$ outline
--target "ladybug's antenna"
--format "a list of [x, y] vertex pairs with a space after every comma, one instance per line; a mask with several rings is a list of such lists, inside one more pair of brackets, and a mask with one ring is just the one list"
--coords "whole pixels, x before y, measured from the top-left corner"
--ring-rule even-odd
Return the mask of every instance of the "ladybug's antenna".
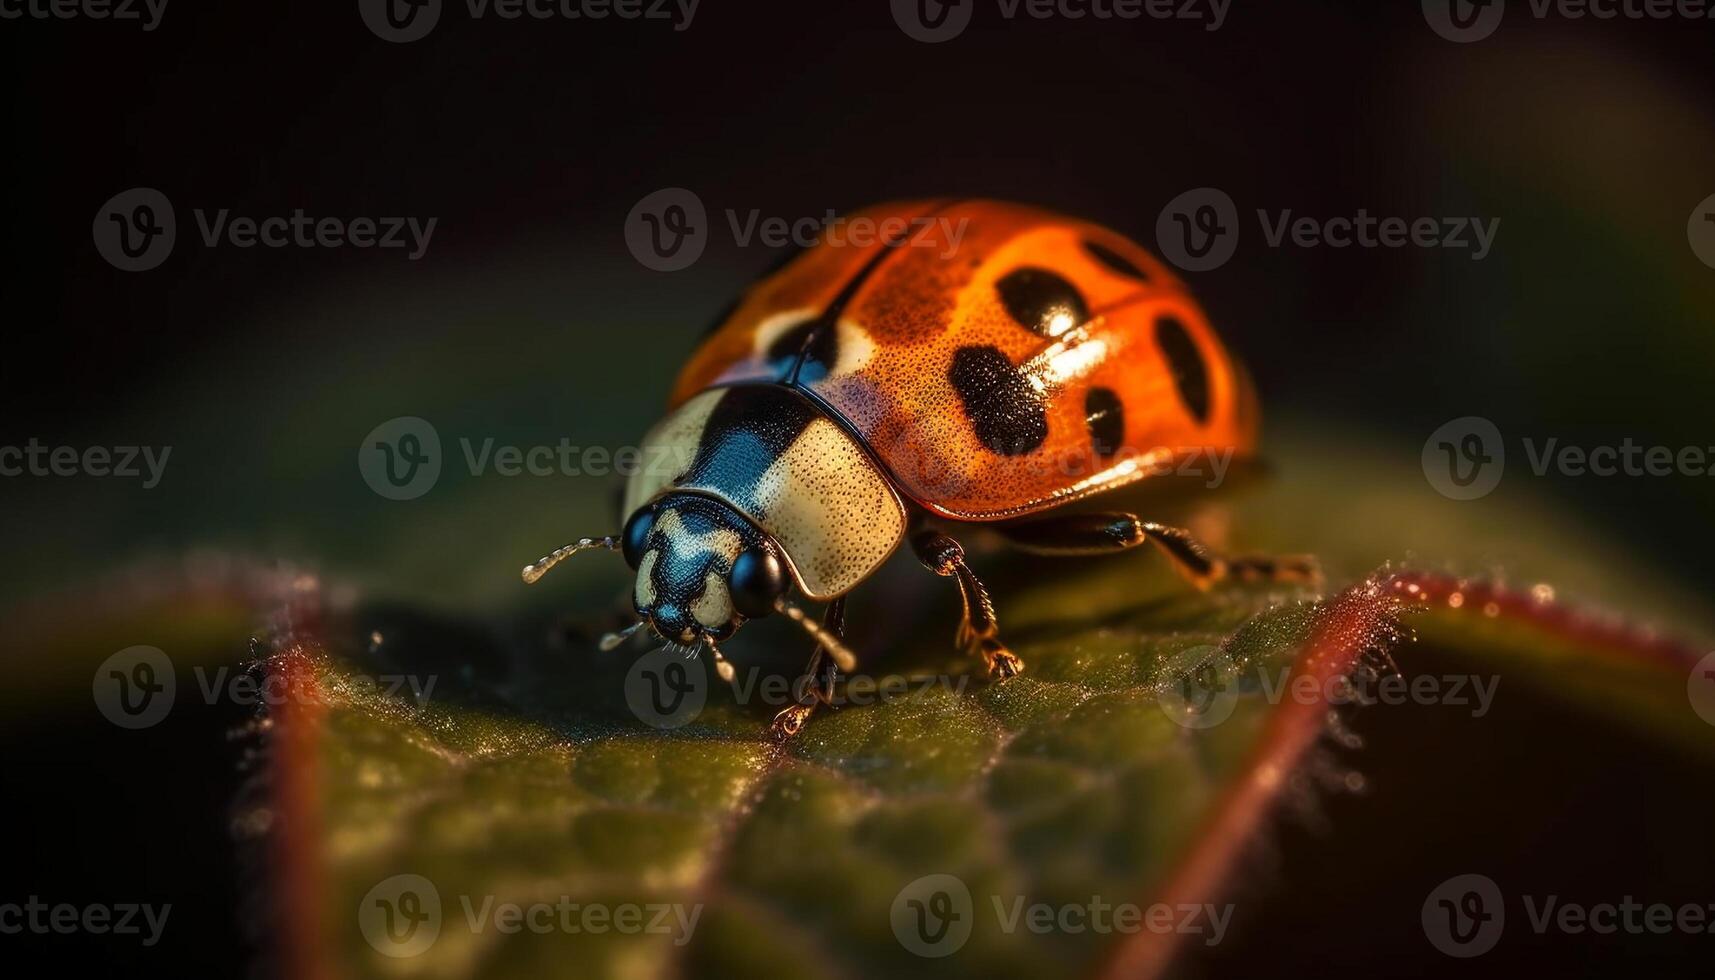
[[809, 617], [804, 611], [780, 598], [775, 600], [775, 609], [792, 620], [827, 650], [841, 669], [851, 673], [857, 670], [857, 660], [852, 652], [840, 639]]
[[645, 624], [642, 619], [617, 631], [605, 633], [599, 640], [599, 649], [604, 652], [609, 652], [618, 647], [637, 632]]
[[520, 573], [525, 584], [534, 584], [556, 565], [580, 551], [595, 548], [602, 548], [616, 552], [620, 550], [620, 542], [617, 536], [606, 536], [597, 538], [586, 537], [557, 549], [551, 553], [524, 567]]

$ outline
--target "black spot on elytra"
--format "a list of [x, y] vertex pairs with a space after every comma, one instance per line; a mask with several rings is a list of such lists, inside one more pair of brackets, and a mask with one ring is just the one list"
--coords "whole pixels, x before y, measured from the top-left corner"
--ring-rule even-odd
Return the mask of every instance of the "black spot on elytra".
[[980, 442], [991, 451], [1004, 455], [1023, 455], [1040, 447], [1047, 435], [1047, 423], [1041, 397], [1024, 376], [997, 348], [990, 346], [967, 346], [956, 351], [949, 373], [949, 380], [961, 398], [964, 409]]
[[1188, 410], [1199, 423], [1207, 423], [1210, 409], [1209, 378], [1207, 368], [1196, 344], [1181, 322], [1169, 315], [1157, 318], [1155, 329], [1156, 342], [1167, 362], [1180, 398]]
[[1081, 325], [1089, 319], [1088, 307], [1081, 293], [1066, 279], [1045, 269], [1026, 266], [1013, 271], [997, 280], [995, 287], [1000, 300], [1010, 316], [1026, 328], [1045, 336], [1055, 336], [1072, 326]]
[[1085, 415], [1093, 449], [1100, 458], [1114, 455], [1120, 448], [1124, 437], [1125, 425], [1123, 405], [1115, 392], [1105, 387], [1094, 387], [1087, 393], [1085, 401]]
[[1142, 281], [1148, 281], [1149, 277], [1146, 272], [1128, 259], [1113, 250], [1093, 241], [1086, 240], [1082, 243], [1085, 250], [1102, 265], [1122, 275]]
[[827, 376], [837, 358], [838, 344], [836, 332], [832, 324], [825, 324], [825, 319], [817, 317], [805, 321], [786, 330], [771, 343], [765, 353], [769, 365], [776, 370], [777, 380], [786, 380], [792, 376], [796, 366], [796, 380], [801, 383], [812, 383]]

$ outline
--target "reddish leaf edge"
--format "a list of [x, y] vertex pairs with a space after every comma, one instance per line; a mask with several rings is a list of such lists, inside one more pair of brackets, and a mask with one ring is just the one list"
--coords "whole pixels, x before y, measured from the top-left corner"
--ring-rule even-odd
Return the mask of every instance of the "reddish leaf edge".
[[[1328, 692], [1340, 675], [1350, 676], [1369, 655], [1389, 659], [1404, 633], [1400, 628], [1402, 614], [1434, 610], [1517, 623], [1557, 639], [1619, 659], [1646, 662], [1663, 668], [1689, 671], [1701, 656], [1696, 648], [1651, 628], [1630, 624], [1620, 617], [1558, 602], [1543, 585], [1522, 592], [1494, 582], [1412, 569], [1385, 570], [1323, 602], [1316, 621], [1293, 666], [1291, 683], [1301, 676], [1313, 677], [1315, 692]], [[1206, 902], [1229, 887], [1258, 828], [1275, 813], [1288, 776], [1328, 731], [1327, 718], [1334, 705], [1315, 699], [1286, 699], [1272, 714], [1242, 777], [1229, 786], [1203, 831], [1151, 901], [1171, 906]], [[1103, 978], [1134, 980], [1161, 976], [1169, 971], [1187, 936], [1177, 932], [1142, 931], [1115, 945], [1099, 973]]]

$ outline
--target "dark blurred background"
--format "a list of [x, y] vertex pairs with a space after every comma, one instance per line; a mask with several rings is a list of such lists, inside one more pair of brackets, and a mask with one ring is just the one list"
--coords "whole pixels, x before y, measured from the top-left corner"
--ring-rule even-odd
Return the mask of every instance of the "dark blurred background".
[[[390, 45], [367, 30], [353, 4], [171, 6], [154, 32], [111, 22], [10, 20], [6, 251], [11, 343], [4, 365], [4, 442], [172, 444], [175, 454], [159, 493], [121, 481], [6, 481], [7, 583], [19, 590], [78, 579], [85, 558], [208, 543], [301, 551], [354, 565], [421, 525], [351, 479], [355, 446], [373, 426], [396, 415], [424, 415], [443, 431], [524, 443], [619, 441], [648, 423], [696, 335], [776, 250], [734, 245], [723, 212], [797, 218], [915, 194], [985, 195], [1030, 201], [1100, 221], [1151, 245], [1160, 209], [1184, 189], [1223, 188], [1246, 218], [1236, 257], [1217, 271], [1187, 275], [1219, 327], [1255, 369], [1271, 417], [1320, 416], [1394, 437], [1407, 456], [1444, 420], [1482, 414], [1508, 435], [1704, 446], [1715, 278], [1686, 244], [1690, 210], [1715, 190], [1709, 23], [1535, 19], [1521, 6], [1485, 41], [1454, 45], [1431, 32], [1416, 4], [1235, 4], [1218, 32], [1193, 22], [1005, 18], [985, 3], [953, 42], [918, 44], [897, 28], [885, 2], [762, 4], [706, 0], [684, 32], [663, 21], [473, 20], [459, 3], [420, 41]], [[1708, 569], [1709, 479], [1583, 480], [1555, 491], [1689, 574]], [[1480, 263], [1455, 250], [1263, 247], [1253, 209], [1308, 215], [1489, 216], [1502, 222], [1493, 252]], [[203, 247], [191, 209], [250, 215], [437, 217], [427, 254], [409, 262], [401, 249]], [[719, 225], [701, 262], [678, 274], [646, 270], [625, 250], [621, 224], [641, 196], [670, 185], [695, 191]], [[135, 186], [154, 186], [175, 203], [180, 229], [175, 252], [151, 273], [119, 273], [94, 251], [90, 221], [108, 197]], [[421, 584], [461, 594], [456, 541], [451, 534], [413, 543]], [[71, 494], [90, 505], [73, 520], [57, 509]]]
[[[651, 422], [695, 337], [779, 250], [733, 242], [725, 212], [812, 218], [892, 198], [947, 194], [1024, 200], [1104, 223], [1154, 249], [1156, 216], [1176, 194], [1209, 185], [1232, 195], [1245, 227], [1232, 262], [1186, 278], [1259, 381], [1267, 417], [1412, 467], [1430, 431], [1455, 416], [1484, 415], [1506, 434], [1583, 443], [1709, 446], [1715, 276], [1687, 243], [1687, 219], [1715, 189], [1715, 21], [1537, 19], [1517, 0], [1493, 38], [1461, 45], [1437, 36], [1416, 3], [1235, 3], [1218, 31], [1201, 22], [1007, 18], [982, 2], [962, 37], [931, 45], [907, 37], [883, 0], [818, 3], [703, 0], [685, 31], [664, 20], [475, 19], [453, 2], [424, 39], [387, 44], [366, 27], [353, 0], [308, 5], [177, 3], [155, 28], [92, 20], [0, 20], [7, 88], [6, 355], [0, 362], [0, 444], [173, 446], [161, 486], [88, 478], [0, 479], [1, 595], [13, 602], [69, 593], [127, 562], [200, 549], [287, 558], [387, 594], [470, 613], [519, 603], [515, 566], [565, 538], [609, 529], [608, 488], [550, 480], [441, 477], [460, 491], [397, 504], [369, 491], [353, 459], [366, 432], [393, 416], [422, 415], [438, 427], [456, 472], [458, 436], [509, 444], [626, 445]], [[46, 746], [8, 767], [16, 807], [45, 809], [27, 828], [17, 887], [49, 893], [73, 866], [90, 882], [169, 880], [223, 908], [243, 900], [225, 826], [235, 779], [230, 746], [208, 738], [244, 714], [163, 725], [147, 747], [46, 714], [15, 730]], [[1696, 593], [1709, 582], [1715, 478], [1683, 477], [1520, 481]], [[1480, 262], [1455, 249], [1264, 248], [1255, 209], [1309, 216], [1499, 217], [1494, 250]], [[205, 247], [193, 213], [436, 218], [427, 253], [411, 262], [403, 249]], [[621, 227], [637, 200], [663, 187], [687, 187], [706, 204], [715, 230], [702, 259], [684, 272], [651, 272], [628, 252]], [[90, 226], [103, 201], [134, 186], [158, 188], [177, 209], [176, 249], [153, 271], [122, 273], [97, 254]], [[115, 837], [49, 816], [68, 809], [124, 820], [140, 796], [183, 798], [183, 813]], [[207, 913], [185, 954], [213, 969], [242, 962], [247, 941]], [[81, 777], [90, 758], [164, 751], [185, 761], [150, 778]], [[123, 859], [141, 845], [160, 848], [147, 863]], [[1330, 486], [1328, 510], [1350, 505]]]

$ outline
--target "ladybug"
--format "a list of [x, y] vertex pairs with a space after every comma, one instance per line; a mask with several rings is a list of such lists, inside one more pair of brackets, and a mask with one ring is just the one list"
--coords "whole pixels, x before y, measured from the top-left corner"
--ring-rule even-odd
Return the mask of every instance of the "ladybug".
[[[1152, 542], [1192, 583], [1205, 588], [1224, 578], [1314, 580], [1316, 567], [1308, 558], [1222, 558], [1185, 532], [1124, 513], [1052, 513], [1063, 505], [1170, 470], [1189, 452], [1217, 449], [1244, 457], [1255, 447], [1258, 413], [1252, 386], [1182, 283], [1140, 246], [1103, 227], [1014, 203], [960, 200], [892, 203], [853, 214], [848, 237], [827, 237], [748, 289], [703, 341], [679, 375], [666, 416], [643, 441], [643, 465], [627, 480], [621, 533], [575, 541], [523, 569], [528, 583], [579, 550], [619, 551], [636, 573], [632, 599], [639, 621], [602, 641], [608, 650], [646, 624], [669, 645], [709, 650], [723, 679], [734, 677], [717, 646], [747, 620], [780, 612], [816, 641], [800, 699], [775, 717], [776, 732], [793, 735], [856, 659], [843, 642], [844, 598], [905, 541], [927, 569], [956, 583], [964, 605], [955, 641], [999, 679], [1017, 675], [1025, 664], [1001, 642], [992, 602], [949, 529], [982, 522], [1024, 550], [1061, 556], [1113, 552]], [[819, 623], [788, 597], [829, 603]], [[887, 232], [859, 243], [862, 226]]]

